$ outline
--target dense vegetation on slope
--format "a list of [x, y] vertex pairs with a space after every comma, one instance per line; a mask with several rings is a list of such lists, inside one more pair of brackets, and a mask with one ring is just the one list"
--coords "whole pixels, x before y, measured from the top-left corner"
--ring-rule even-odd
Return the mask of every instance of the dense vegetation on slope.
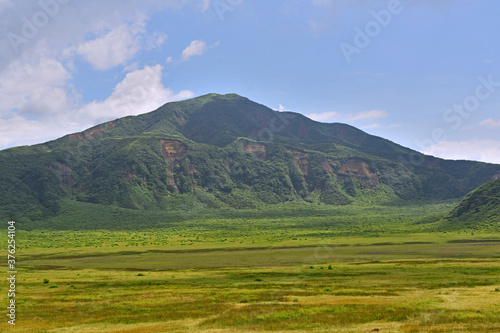
[[467, 228], [478, 228], [492, 226], [500, 226], [500, 179], [486, 183], [467, 195], [458, 205], [446, 218], [444, 226], [448, 228], [460, 229]]
[[317, 123], [299, 114], [278, 112], [234, 94], [224, 95], [211, 94], [189, 100], [167, 104], [155, 111], [138, 116], [121, 118], [44, 144], [8, 149], [0, 152], [0, 216], [11, 219], [34, 221], [60, 214], [62, 200], [130, 209], [173, 211], [191, 207], [221, 209], [255, 209], [265, 205], [293, 201], [305, 201], [313, 204], [346, 205], [355, 202], [389, 202], [395, 200], [460, 198], [480, 185], [500, 175], [500, 166], [491, 164], [466, 161], [447, 161], [423, 155], [378, 137], [371, 136], [349, 125]]

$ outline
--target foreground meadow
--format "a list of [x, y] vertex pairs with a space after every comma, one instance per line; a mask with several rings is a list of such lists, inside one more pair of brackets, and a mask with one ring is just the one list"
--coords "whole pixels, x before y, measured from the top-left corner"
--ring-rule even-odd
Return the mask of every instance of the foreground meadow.
[[[17, 315], [16, 328], [8, 327], [7, 320], [0, 324], [0, 331], [25, 332], [268, 332], [495, 332], [500, 330], [500, 236], [496, 233], [461, 231], [437, 231], [419, 222], [415, 223], [406, 216], [393, 214], [386, 223], [373, 224], [353, 215], [342, 225], [327, 215], [321, 217], [270, 219], [187, 220], [165, 229], [132, 230], [56, 231], [46, 230], [18, 231], [18, 268], [16, 292]], [[6, 296], [7, 288], [3, 284], [0, 292]], [[2, 307], [7, 304], [7, 298], [2, 296]]]

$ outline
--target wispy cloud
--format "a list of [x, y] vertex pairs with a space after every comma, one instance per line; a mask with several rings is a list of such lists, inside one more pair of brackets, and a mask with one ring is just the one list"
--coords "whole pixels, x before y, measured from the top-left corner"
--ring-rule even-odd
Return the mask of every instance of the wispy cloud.
[[388, 115], [387, 111], [383, 110], [369, 110], [371, 111], [366, 111], [360, 112], [354, 115], [347, 115], [346, 118], [347, 121], [361, 121], [359, 120], [367, 121], [371, 121], [388, 117]]
[[496, 128], [500, 128], [500, 120], [495, 121], [493, 118], [489, 118], [483, 121], [479, 124], [481, 127]]
[[307, 114], [306, 116], [313, 120], [321, 122], [337, 122], [335, 121], [344, 122], [349, 122], [364, 121], [368, 122], [388, 117], [388, 112], [384, 110], [372, 110], [366, 111], [359, 112], [355, 114], [344, 114], [336, 112], [328, 112]]
[[369, 124], [371, 125], [362, 126], [361, 129], [368, 129], [379, 128], [382, 126], [379, 124]]
[[500, 164], [500, 141], [492, 140], [480, 140], [474, 139], [474, 140], [458, 142], [454, 141], [444, 141], [428, 147], [425, 151], [421, 152], [425, 154], [447, 159], [462, 160], [474, 160]]
[[341, 117], [341, 114], [337, 112], [324, 112], [322, 113], [315, 113], [307, 114], [306, 116], [311, 119], [320, 122], [332, 122], [339, 121]]
[[205, 41], [197, 40], [195, 40], [191, 42], [189, 46], [185, 48], [182, 52], [181, 59], [183, 62], [188, 60], [192, 57], [195, 56], [199, 56], [203, 55], [208, 48]]
[[165, 43], [168, 38], [168, 35], [164, 33], [160, 32], [156, 32], [151, 35], [146, 37], [143, 44], [144, 44], [144, 48], [149, 51], [149, 50], [158, 49]]
[[283, 112], [287, 111], [291, 111], [290, 110], [281, 104], [279, 104], [278, 109], [272, 109], [275, 111]]
[[200, 56], [204, 54], [208, 49], [213, 48], [214, 48], [220, 45], [220, 40], [215, 43], [209, 46], [207, 46], [206, 42], [201, 40], [195, 40], [190, 43], [190, 45], [183, 50], [181, 56], [181, 62], [188, 61], [191, 57], [196, 56]]

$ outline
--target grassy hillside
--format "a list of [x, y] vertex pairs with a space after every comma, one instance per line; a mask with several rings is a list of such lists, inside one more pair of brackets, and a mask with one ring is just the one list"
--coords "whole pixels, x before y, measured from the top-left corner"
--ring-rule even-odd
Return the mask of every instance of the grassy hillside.
[[488, 227], [496, 228], [500, 232], [500, 179], [485, 184], [468, 194], [446, 218], [444, 227], [460, 229], [467, 228], [474, 229]]

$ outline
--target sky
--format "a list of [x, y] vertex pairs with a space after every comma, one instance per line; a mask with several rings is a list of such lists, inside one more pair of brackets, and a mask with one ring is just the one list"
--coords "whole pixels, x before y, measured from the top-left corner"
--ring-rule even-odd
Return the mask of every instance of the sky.
[[210, 93], [236, 93], [276, 110], [299, 112], [316, 121], [347, 123], [365, 131], [427, 154], [449, 159], [464, 159], [500, 163], [500, 19], [500, 1], [493, 0], [137, 0], [0, 0], [0, 149], [45, 142], [117, 118], [152, 111], [164, 104]]

